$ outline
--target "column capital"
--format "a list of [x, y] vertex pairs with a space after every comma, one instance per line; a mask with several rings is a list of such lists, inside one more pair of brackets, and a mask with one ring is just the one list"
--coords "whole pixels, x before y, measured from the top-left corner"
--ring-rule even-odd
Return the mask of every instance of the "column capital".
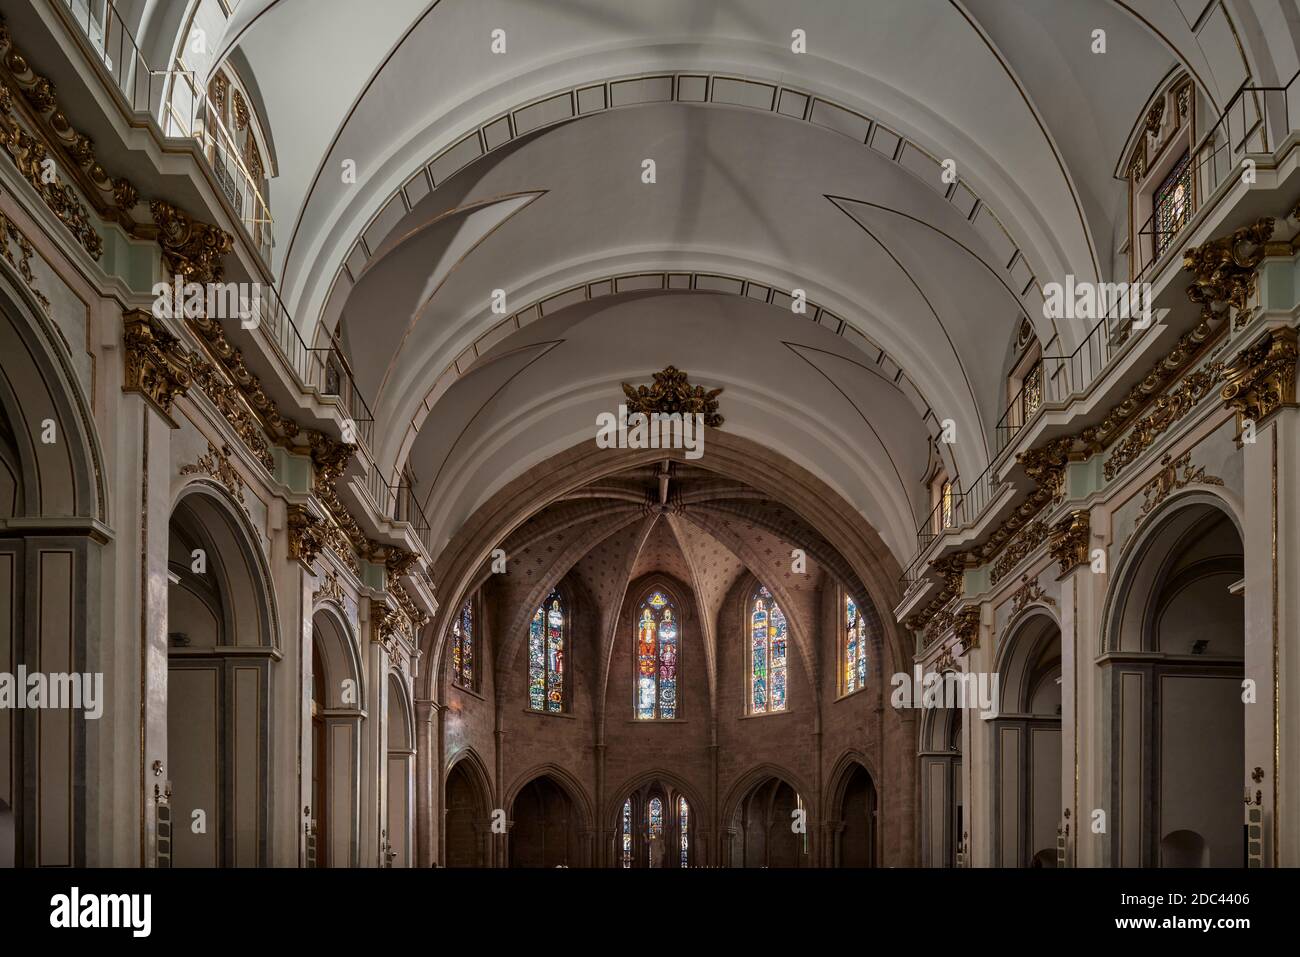
[[1049, 552], [1052, 558], [1058, 562], [1059, 577], [1063, 578], [1075, 568], [1089, 562], [1089, 550], [1091, 534], [1090, 510], [1076, 510], [1052, 526], [1049, 537]]
[[192, 382], [189, 366], [189, 350], [152, 315], [144, 310], [132, 310], [124, 314], [123, 355], [124, 364], [123, 391], [140, 394], [158, 411], [172, 428], [179, 427], [170, 415], [175, 398], [185, 395]]
[[1236, 412], [1238, 435], [1243, 431], [1247, 419], [1258, 425], [1282, 408], [1295, 406], [1297, 363], [1297, 330], [1287, 327], [1270, 329], [1264, 337], [1239, 352], [1223, 373], [1225, 384], [1221, 390], [1221, 397], [1227, 406]]

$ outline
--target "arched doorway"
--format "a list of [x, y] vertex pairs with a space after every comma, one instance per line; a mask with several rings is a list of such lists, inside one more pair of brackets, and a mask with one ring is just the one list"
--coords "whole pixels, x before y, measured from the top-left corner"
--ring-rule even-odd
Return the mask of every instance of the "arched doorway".
[[445, 866], [450, 867], [485, 867], [489, 865], [490, 829], [489, 800], [481, 770], [472, 757], [466, 757], [455, 764], [448, 773], [445, 793], [446, 809]]
[[387, 720], [386, 724], [387, 750], [385, 865], [391, 867], [413, 867], [412, 815], [415, 750], [413, 719], [405, 687], [399, 675], [391, 672], [388, 677]]
[[102, 676], [114, 674], [129, 642], [102, 642], [99, 608], [89, 602], [99, 575], [103, 523], [110, 523], [103, 483], [105, 474], [87, 396], [89, 378], [77, 374], [64, 334], [50, 322], [46, 306], [35, 301], [26, 282], [17, 274], [14, 257], [0, 256], [0, 672], [13, 675], [21, 670], [67, 676], [70, 699], [62, 707], [28, 708], [0, 707], [0, 825], [12, 841], [8, 860], [19, 866], [77, 867], [87, 864], [87, 823], [96, 817], [85, 798], [101, 769], [88, 758], [87, 714], [101, 717], [108, 687]]
[[839, 776], [839, 782], [834, 792], [837, 796], [834, 803], [836, 819], [832, 824], [834, 839], [831, 864], [838, 867], [853, 868], [873, 867], [876, 863], [876, 841], [877, 795], [873, 779], [865, 766], [855, 760], [847, 764]]
[[811, 865], [810, 811], [800, 793], [783, 778], [773, 775], [763, 777], [747, 789], [736, 805], [731, 817], [731, 867], [802, 867]]
[[1045, 861], [1055, 864], [1057, 829], [1062, 816], [1061, 657], [1061, 632], [1053, 616], [1037, 609], [1012, 622], [997, 655], [997, 675], [999, 682], [999, 712], [989, 725], [993, 737], [995, 865], [1005, 867], [1043, 866]]
[[687, 794], [685, 788], [671, 777], [652, 775], [633, 786], [619, 806], [613, 828], [614, 840], [610, 859], [617, 868], [685, 868], [702, 865], [706, 857], [703, 836], [703, 817], [700, 803]]
[[196, 486], [175, 506], [169, 528], [167, 774], [173, 820], [171, 866], [263, 866], [267, 863], [269, 800], [269, 728], [273, 623], [267, 581], [251, 537], [221, 493]]
[[582, 827], [578, 810], [568, 792], [549, 775], [543, 775], [532, 780], [519, 791], [513, 803], [509, 839], [509, 861], [511, 867], [575, 867], [584, 864]]
[[1236, 524], [1220, 502], [1208, 494], [1196, 492], [1171, 499], [1139, 529], [1120, 562], [1107, 606], [1102, 688], [1115, 724], [1114, 747], [1107, 769], [1116, 801], [1111, 823], [1111, 863], [1121, 866], [1196, 867], [1244, 866], [1242, 789], [1246, 782], [1242, 690], [1244, 669], [1243, 544]]
[[922, 842], [922, 865], [930, 867], [957, 867], [963, 864], [967, 838], [963, 791], [964, 787], [962, 751], [963, 711], [957, 708], [931, 708], [924, 711], [921, 727], [920, 771]]
[[317, 610], [312, 619], [312, 720], [311, 739], [312, 775], [311, 818], [314, 840], [309, 839], [308, 862], [320, 867], [346, 867], [359, 865], [360, 823], [360, 766], [364, 696], [358, 652], [344, 620], [330, 605]]

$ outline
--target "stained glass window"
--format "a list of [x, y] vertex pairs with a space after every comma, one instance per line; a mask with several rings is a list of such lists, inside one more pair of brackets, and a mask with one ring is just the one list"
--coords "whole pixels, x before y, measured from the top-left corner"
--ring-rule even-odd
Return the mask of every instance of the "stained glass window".
[[631, 798], [624, 802], [622, 817], [622, 829], [621, 862], [623, 868], [631, 868], [632, 864], [632, 811]]
[[1187, 222], [1190, 217], [1192, 197], [1192, 170], [1189, 152], [1184, 154], [1155, 192], [1153, 200], [1156, 249], [1157, 257], [1161, 254]]
[[452, 633], [453, 644], [452, 651], [452, 660], [453, 678], [457, 684], [471, 688], [475, 685], [475, 658], [473, 602], [472, 598], [466, 601], [453, 624]]
[[566, 654], [565, 642], [566, 616], [560, 595], [554, 591], [536, 610], [530, 626], [529, 643], [529, 705], [532, 710], [558, 713], [564, 710]]
[[689, 805], [685, 797], [679, 797], [678, 811], [680, 857], [680, 866], [684, 868], [688, 867], [689, 851]]
[[662, 841], [664, 832], [663, 809], [663, 800], [657, 796], [650, 799], [648, 806], [647, 850], [649, 865], [653, 866], [656, 842]]
[[867, 648], [866, 619], [852, 598], [845, 594], [845, 620], [846, 626], [844, 650], [845, 670], [844, 674], [845, 694], [850, 693], [865, 687], [867, 668]]
[[671, 719], [676, 717], [680, 636], [673, 604], [662, 591], [654, 591], [641, 605], [637, 623], [636, 650], [635, 714], [638, 719]]
[[760, 586], [751, 604], [751, 707], [753, 713], [767, 713], [784, 711], [786, 706], [786, 675], [787, 620], [765, 585]]

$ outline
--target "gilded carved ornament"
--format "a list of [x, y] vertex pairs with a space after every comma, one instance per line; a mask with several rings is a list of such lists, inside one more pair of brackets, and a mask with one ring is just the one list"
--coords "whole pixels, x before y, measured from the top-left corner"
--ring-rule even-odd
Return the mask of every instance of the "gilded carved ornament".
[[219, 481], [241, 505], [245, 503], [243, 478], [231, 461], [233, 453], [229, 446], [223, 443], [219, 450], [209, 441], [207, 453], [199, 457], [195, 463], [184, 466], [180, 469], [179, 475], [205, 474]]
[[627, 413], [703, 414], [706, 427], [720, 427], [724, 420], [718, 412], [717, 398], [724, 389], [705, 390], [702, 386], [690, 384], [687, 373], [669, 364], [664, 370], [653, 374], [653, 383], [649, 386], [632, 386], [623, 382], [622, 387], [627, 400]]
[[124, 364], [123, 392], [140, 393], [160, 412], [174, 429], [176, 425], [171, 418], [171, 410], [176, 398], [185, 394], [192, 383], [190, 368], [190, 354], [173, 334], [147, 312], [135, 310], [124, 314], [123, 350]]
[[274, 472], [274, 459], [259, 420], [249, 409], [240, 390], [226, 380], [223, 374], [209, 361], [196, 353], [192, 353], [189, 358], [189, 369], [194, 385], [203, 392], [227, 421], [248, 450], [268, 472]]
[[[31, 261], [35, 251], [30, 242], [6, 215], [0, 212], [0, 253], [15, 269], [23, 279], [31, 293], [48, 313], [50, 301], [36, 287], [34, 273], [31, 266]], [[16, 257], [11, 245], [11, 241], [18, 251]]]
[[1021, 585], [1012, 596], [1011, 603], [1011, 615], [1014, 616], [1018, 614], [1031, 604], [1039, 603], [1055, 607], [1055, 599], [1046, 593], [1041, 587], [1036, 577], [1031, 580], [1028, 575], [1023, 575], [1021, 579]]
[[328, 569], [319, 581], [316, 593], [321, 600], [332, 600], [341, 607], [346, 607], [346, 594], [338, 575], [333, 569]]
[[979, 647], [979, 637], [981, 614], [980, 605], [968, 605], [959, 610], [955, 615], [954, 626], [954, 635], [961, 649], [957, 654], [963, 655]]
[[1160, 471], [1141, 489], [1145, 500], [1139, 514], [1143, 518], [1163, 502], [1173, 492], [1194, 484], [1214, 486], [1224, 486], [1222, 478], [1206, 474], [1205, 466], [1193, 467], [1190, 461], [1192, 452], [1189, 450], [1176, 460], [1170, 455], [1166, 455], [1162, 458]]
[[[107, 220], [118, 223], [132, 235], [140, 236], [139, 225], [130, 214], [139, 200], [135, 188], [128, 180], [110, 177], [96, 157], [93, 142], [73, 127], [58, 102], [54, 85], [49, 79], [34, 73], [25, 57], [15, 46], [6, 25], [0, 20], [0, 79], [5, 85], [6, 94], [11, 90], [20, 96], [20, 100], [7, 99], [3, 110], [8, 118], [16, 118], [19, 107], [24, 112], [32, 133], [45, 141], [42, 147], [61, 151], [68, 161], [58, 165], [74, 180], [98, 215]], [[88, 214], [81, 208], [84, 224], [76, 215], [73, 223], [65, 218], [69, 209], [50, 206], [97, 260], [103, 248], [96, 233], [93, 239], [83, 231], [90, 228]], [[48, 204], [52, 197], [39, 188]]]
[[88, 210], [75, 191], [55, 174], [51, 179], [47, 173], [49, 156], [46, 146], [21, 127], [15, 115], [13, 95], [8, 87], [0, 86], [0, 143], [13, 161], [19, 172], [35, 190], [45, 204], [93, 259], [98, 260], [103, 254], [103, 241], [91, 224]]
[[163, 200], [156, 199], [150, 202], [151, 213], [158, 230], [157, 240], [162, 250], [165, 264], [173, 274], [184, 276], [186, 280], [200, 283], [219, 282], [224, 276], [224, 257], [233, 250], [233, 237], [220, 228], [194, 219], [182, 210]]
[[1252, 421], [1257, 426], [1279, 409], [1296, 405], [1297, 333], [1294, 328], [1278, 328], [1269, 331], [1264, 338], [1239, 352], [1223, 373], [1224, 385], [1219, 393], [1227, 406], [1235, 411], [1238, 435], [1244, 430], [1247, 421]]
[[1216, 360], [1191, 373], [1181, 380], [1175, 389], [1156, 399], [1151, 412], [1136, 422], [1123, 441], [1118, 444], [1103, 466], [1104, 478], [1109, 481], [1148, 448], [1172, 425], [1184, 418], [1206, 396], [1216, 389], [1223, 376], [1223, 363]]
[[990, 585], [995, 586], [1022, 561], [1046, 542], [1050, 528], [1042, 521], [1034, 520], [1021, 528], [1011, 539], [998, 556], [990, 573]]
[[324, 543], [321, 533], [323, 524], [322, 519], [312, 514], [305, 505], [293, 504], [288, 507], [288, 541], [290, 558], [296, 559], [309, 571]]
[[1058, 564], [1060, 576], [1063, 577], [1075, 568], [1089, 563], [1091, 534], [1089, 510], [1077, 510], [1058, 522], [1052, 527], [1049, 539], [1049, 553]]
[[1207, 306], [1223, 304], [1231, 309], [1234, 328], [1240, 328], [1248, 319], [1248, 302], [1255, 289], [1257, 267], [1266, 254], [1266, 245], [1274, 230], [1274, 218], [1265, 217], [1226, 236], [1211, 240], [1198, 247], [1189, 247], [1184, 253], [1184, 269], [1194, 274], [1187, 293], [1192, 302]]

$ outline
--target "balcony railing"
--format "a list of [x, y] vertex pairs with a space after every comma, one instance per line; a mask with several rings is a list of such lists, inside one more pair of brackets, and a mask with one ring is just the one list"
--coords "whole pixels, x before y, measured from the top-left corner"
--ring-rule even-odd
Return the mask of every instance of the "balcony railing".
[[368, 451], [374, 448], [374, 420], [373, 413], [356, 383], [351, 368], [343, 354], [336, 347], [320, 348], [308, 347], [291, 315], [274, 286], [269, 284], [261, 287], [259, 296], [251, 301], [252, 316], [250, 320], [275, 349], [293, 373], [298, 385], [305, 390], [314, 390], [323, 395], [337, 397], [351, 423], [355, 438], [360, 440]]
[[134, 38], [110, 0], [61, 0], [71, 18], [96, 54], [100, 65], [134, 112], [148, 115], [164, 136], [195, 139], [217, 182], [265, 262], [270, 265], [273, 243], [273, 222], [257, 181], [247, 168], [234, 141], [191, 71], [150, 69]]
[[366, 482], [366, 488], [378, 512], [394, 521], [409, 523], [418, 540], [422, 543], [428, 555], [433, 556], [431, 533], [429, 522], [411, 485], [406, 482], [395, 485], [388, 484], [379, 469], [372, 464]]

